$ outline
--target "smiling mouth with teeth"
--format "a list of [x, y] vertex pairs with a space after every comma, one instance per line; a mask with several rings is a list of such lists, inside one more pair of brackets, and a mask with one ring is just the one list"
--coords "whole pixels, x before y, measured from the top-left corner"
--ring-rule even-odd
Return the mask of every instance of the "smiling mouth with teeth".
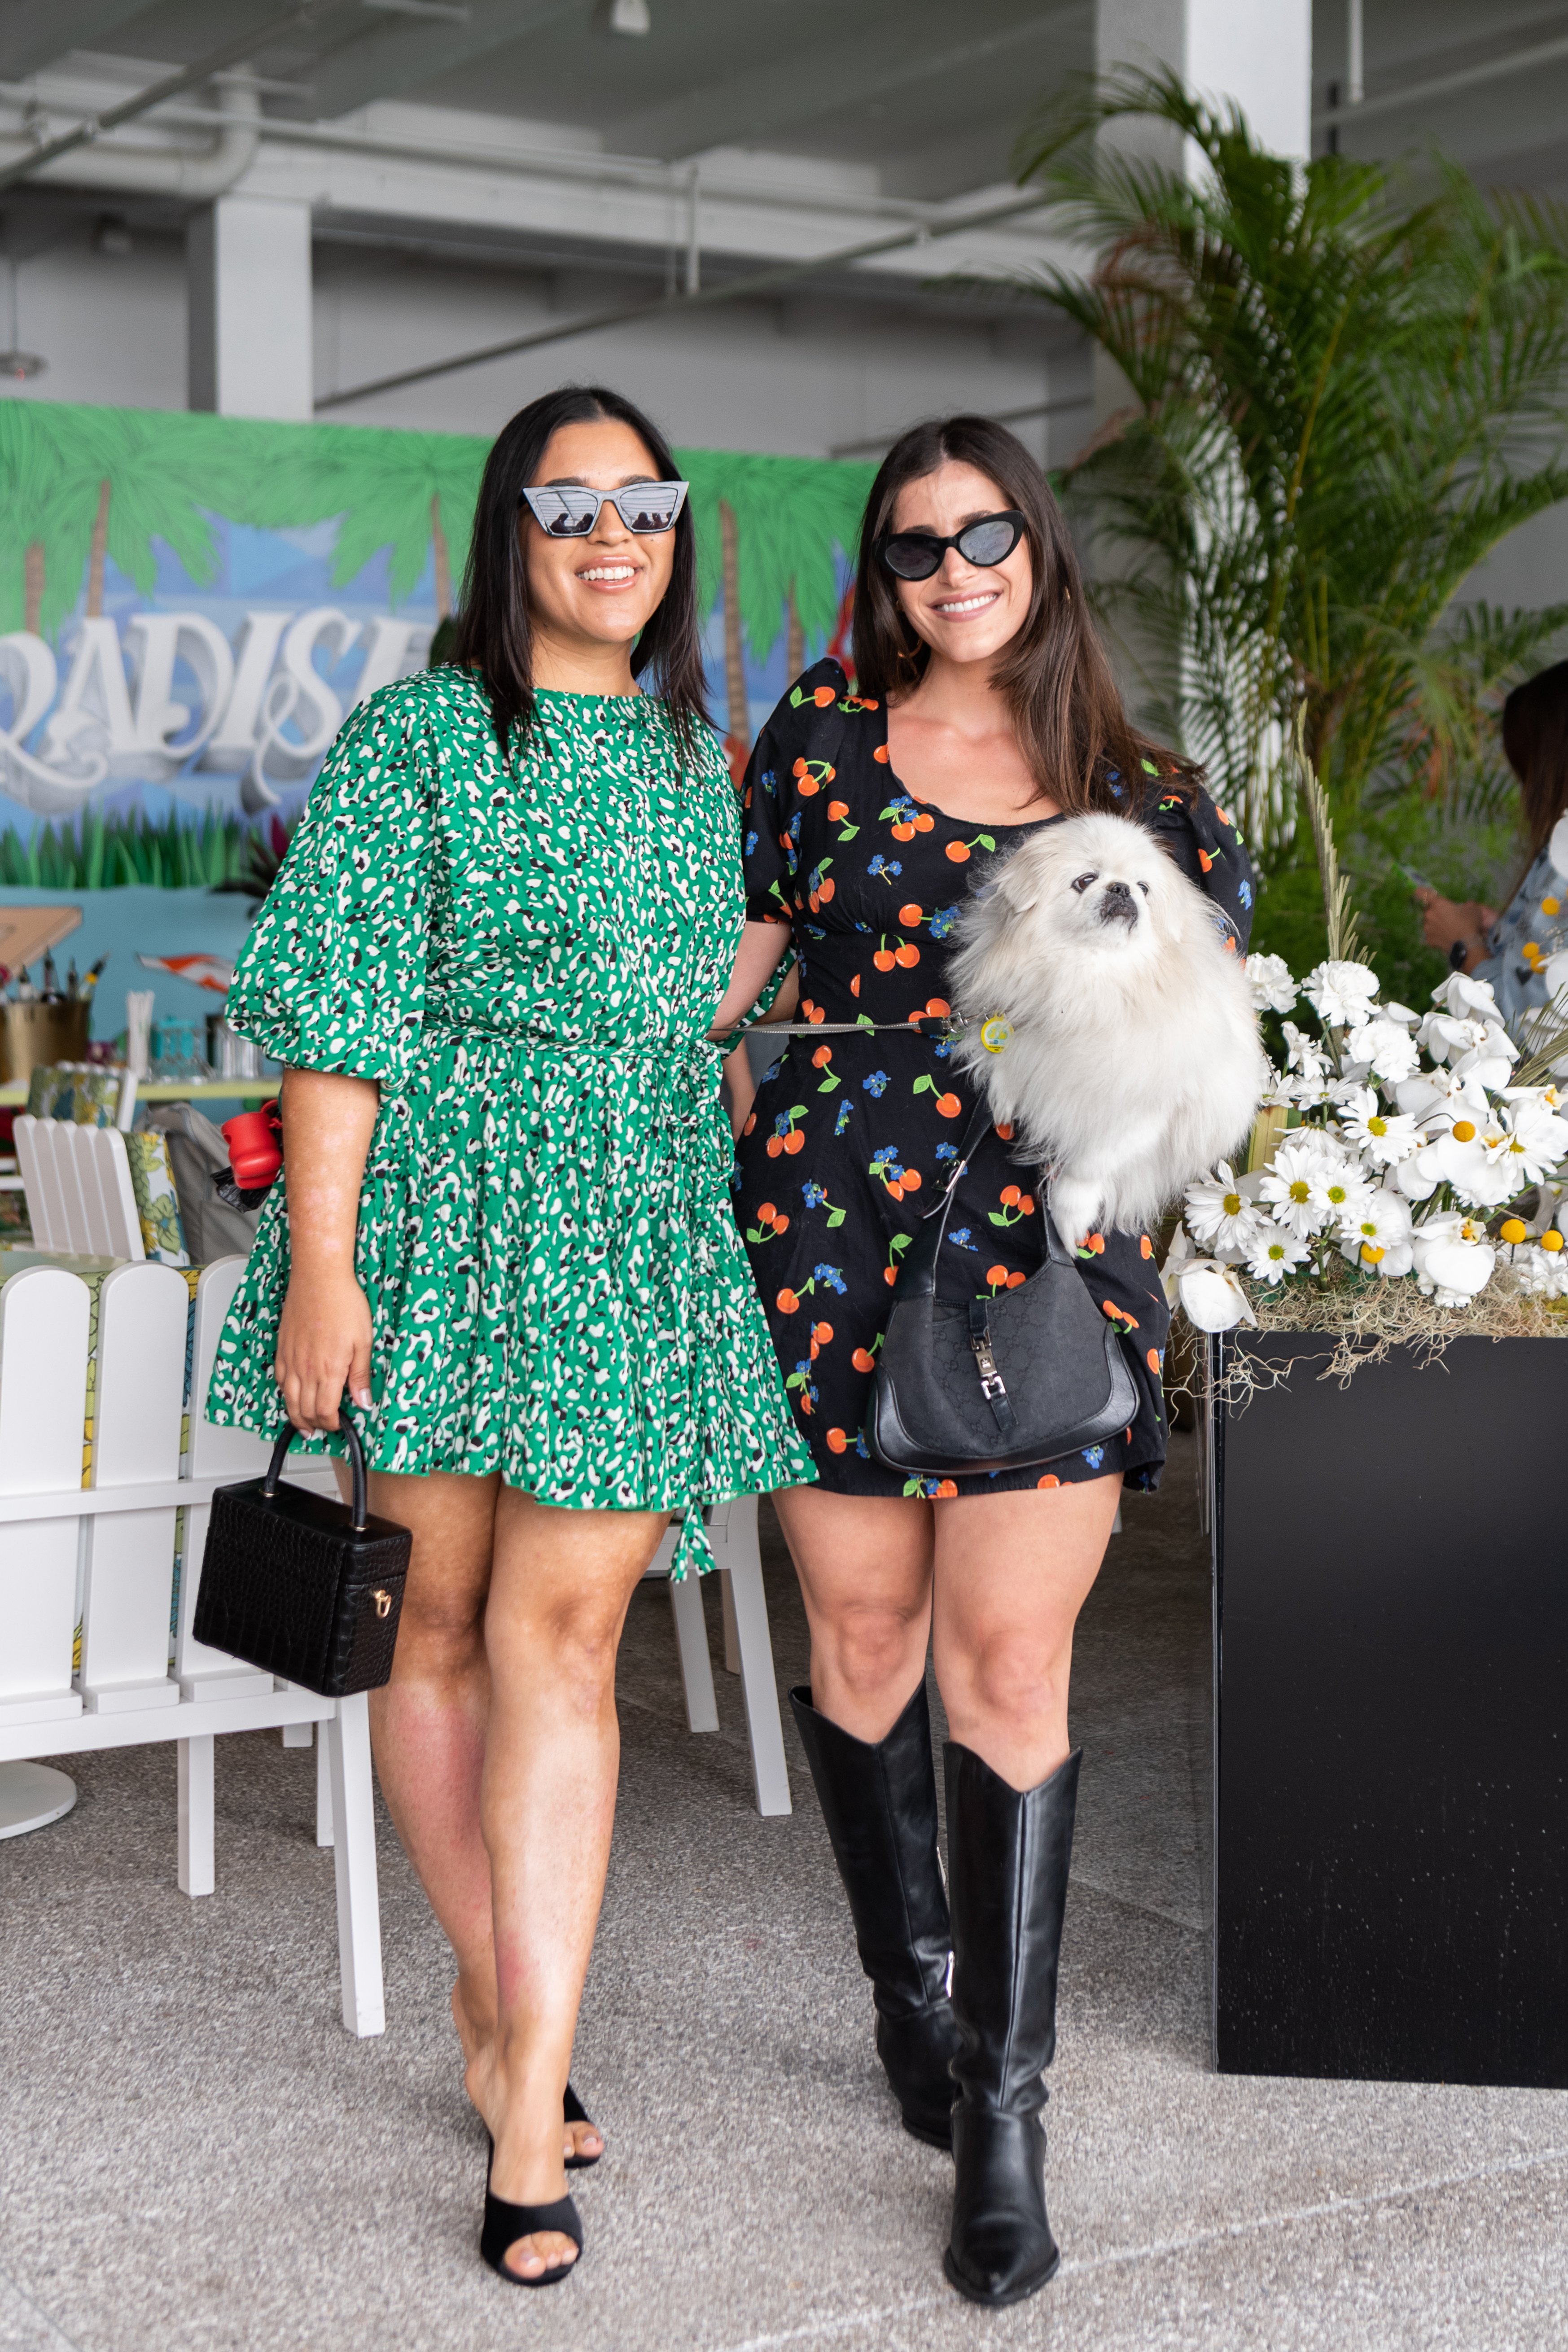
[[589, 567], [580, 571], [576, 576], [584, 581], [600, 581], [621, 584], [630, 582], [637, 577], [637, 567], [630, 564]]
[[965, 598], [939, 604], [933, 609], [940, 614], [964, 614], [983, 609], [996, 600], [996, 592], [985, 592]]

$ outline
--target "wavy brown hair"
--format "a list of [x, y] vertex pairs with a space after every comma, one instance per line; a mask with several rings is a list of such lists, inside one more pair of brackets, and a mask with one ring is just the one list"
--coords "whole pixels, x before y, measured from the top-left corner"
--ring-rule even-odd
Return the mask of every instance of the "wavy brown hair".
[[920, 681], [931, 651], [910, 628], [899, 604], [896, 580], [880, 561], [878, 543], [889, 529], [900, 491], [950, 460], [970, 464], [997, 485], [1003, 506], [1024, 515], [1034, 583], [1026, 618], [998, 658], [994, 677], [1008, 700], [1018, 741], [1042, 793], [1068, 814], [1118, 807], [1111, 777], [1144, 782], [1146, 760], [1166, 779], [1199, 780], [1194, 765], [1150, 739], [1129, 721], [1101, 641], [1089, 614], [1078, 557], [1061, 512], [1037, 462], [1013, 433], [984, 416], [963, 415], [912, 425], [889, 450], [872, 484], [862, 524], [853, 613], [853, 640], [858, 692], [887, 701]]
[[1511, 691], [1503, 705], [1501, 729], [1504, 752], [1521, 782], [1521, 814], [1532, 856], [1543, 848], [1568, 803], [1568, 662], [1561, 662], [1537, 674]]
[[[535, 399], [511, 418], [497, 438], [487, 459], [478, 499], [454, 643], [444, 658], [479, 669], [489, 695], [497, 740], [505, 755], [517, 729], [524, 740], [533, 713], [532, 634], [519, 526], [523, 489], [533, 484], [552, 435], [566, 424], [615, 421], [626, 425], [643, 440], [659, 479], [679, 478], [672, 451], [652, 421], [626, 397], [604, 386], [566, 386]], [[686, 753], [694, 750], [696, 728], [710, 723], [698, 616], [696, 531], [688, 500], [676, 522], [673, 573], [665, 595], [642, 631], [631, 656], [631, 673], [663, 700]]]

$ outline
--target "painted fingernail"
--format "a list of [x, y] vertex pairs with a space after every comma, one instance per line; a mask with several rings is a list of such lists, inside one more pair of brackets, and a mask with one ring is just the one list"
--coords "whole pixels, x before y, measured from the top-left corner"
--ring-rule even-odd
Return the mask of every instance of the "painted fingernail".
[[368, 1408], [372, 1402], [372, 1394], [367, 1387], [352, 1391], [352, 1401], [358, 1406]]

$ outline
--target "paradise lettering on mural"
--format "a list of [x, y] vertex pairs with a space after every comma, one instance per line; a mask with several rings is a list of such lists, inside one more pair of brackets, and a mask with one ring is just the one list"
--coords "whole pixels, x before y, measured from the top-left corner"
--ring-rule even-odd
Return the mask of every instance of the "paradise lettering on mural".
[[[251, 815], [279, 804], [281, 788], [297, 787], [313, 775], [349, 709], [425, 661], [432, 622], [386, 614], [364, 620], [327, 604], [302, 611], [247, 610], [233, 645], [210, 616], [196, 610], [135, 611], [120, 630], [107, 615], [78, 620], [62, 658], [42, 635], [24, 629], [0, 637], [0, 789], [36, 815], [70, 814], [101, 784], [163, 783], [186, 770], [239, 778], [240, 805]], [[362, 658], [350, 698], [339, 688], [346, 659], [356, 651]]]

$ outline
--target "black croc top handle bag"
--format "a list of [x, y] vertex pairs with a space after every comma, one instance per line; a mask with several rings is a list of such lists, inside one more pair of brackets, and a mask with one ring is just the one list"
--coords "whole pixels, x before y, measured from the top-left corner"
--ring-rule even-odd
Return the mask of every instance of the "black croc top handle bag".
[[412, 1540], [409, 1529], [368, 1514], [364, 1451], [353, 1422], [343, 1406], [339, 1418], [349, 1446], [353, 1506], [281, 1480], [285, 1456], [299, 1433], [289, 1423], [279, 1433], [265, 1475], [216, 1490], [193, 1627], [196, 1638], [326, 1697], [339, 1697], [384, 1685], [390, 1675]]
[[874, 1379], [865, 1432], [870, 1452], [884, 1466], [909, 1475], [933, 1477], [981, 1475], [1034, 1467], [1103, 1441], [1129, 1426], [1136, 1412], [1136, 1392], [1121, 1337], [1097, 1306], [1057, 1232], [1044, 1191], [1040, 1199], [1048, 1251], [1045, 1265], [1024, 1284], [992, 1297], [949, 1303], [936, 1298], [937, 1262], [957, 1184], [991, 1115], [984, 1107], [967, 1136], [943, 1198], [928, 1213], [901, 1263]]

